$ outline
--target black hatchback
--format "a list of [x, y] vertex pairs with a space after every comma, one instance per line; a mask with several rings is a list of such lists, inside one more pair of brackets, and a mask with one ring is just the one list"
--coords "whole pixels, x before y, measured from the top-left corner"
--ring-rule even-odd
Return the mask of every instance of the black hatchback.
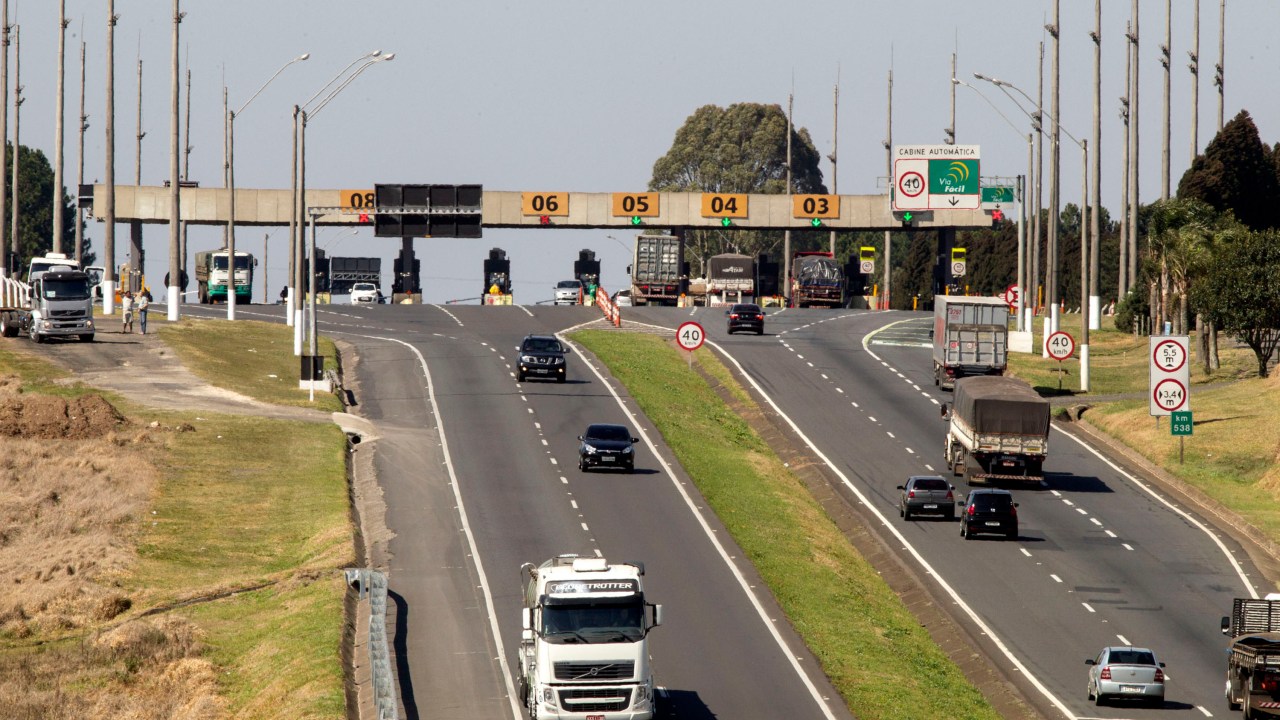
[[763, 334], [765, 313], [760, 306], [753, 304], [733, 304], [726, 313], [728, 317], [727, 331], [729, 335], [741, 330], [754, 331], [758, 336]]
[[524, 382], [529, 376], [555, 380], [561, 383], [566, 381], [566, 365], [565, 354], [570, 350], [554, 336], [528, 335], [517, 348], [519, 352], [516, 376], [517, 382]]
[[1018, 535], [1017, 503], [1013, 501], [1012, 495], [1008, 490], [998, 489], [976, 489], [970, 491], [966, 499], [957, 503], [962, 509], [960, 519], [960, 534], [967, 540], [978, 534], [1002, 534], [1008, 539], [1016, 539]]
[[624, 469], [629, 472], [634, 471], [634, 444], [640, 440], [632, 435], [626, 426], [612, 424], [591, 424], [579, 438], [580, 442], [579, 453], [579, 469], [584, 472], [593, 467], [610, 467]]

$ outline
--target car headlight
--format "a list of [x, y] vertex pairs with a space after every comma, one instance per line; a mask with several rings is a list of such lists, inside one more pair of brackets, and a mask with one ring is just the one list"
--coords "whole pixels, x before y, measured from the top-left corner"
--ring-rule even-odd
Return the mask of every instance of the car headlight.
[[625, 454], [632, 454], [634, 450], [633, 446], [628, 446], [623, 449], [622, 453]]
[[523, 363], [531, 364], [535, 362], [535, 358], [533, 356], [525, 355], [521, 355], [519, 360]]
[[553, 688], [548, 687], [542, 689], [542, 702], [554, 707], [556, 703], [555, 693]]
[[585, 443], [582, 447], [584, 452], [589, 455], [595, 454], [599, 451], [595, 447]]
[[634, 707], [643, 707], [649, 703], [651, 695], [651, 689], [649, 685], [644, 684], [637, 687], [635, 695]]

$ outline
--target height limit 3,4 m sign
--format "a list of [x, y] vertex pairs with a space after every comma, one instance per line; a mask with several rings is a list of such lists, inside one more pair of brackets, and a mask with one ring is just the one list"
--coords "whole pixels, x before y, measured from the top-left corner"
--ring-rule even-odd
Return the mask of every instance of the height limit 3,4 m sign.
[[1149, 339], [1150, 347], [1150, 416], [1167, 416], [1177, 411], [1190, 411], [1189, 378], [1189, 336], [1153, 336]]

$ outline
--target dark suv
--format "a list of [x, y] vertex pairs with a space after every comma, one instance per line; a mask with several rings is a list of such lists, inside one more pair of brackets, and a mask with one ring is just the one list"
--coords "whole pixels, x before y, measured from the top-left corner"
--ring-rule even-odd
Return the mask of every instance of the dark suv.
[[524, 382], [527, 377], [538, 377], [546, 379], [553, 379], [561, 383], [566, 382], [566, 362], [565, 355], [570, 349], [553, 336], [528, 335], [517, 348], [519, 352], [516, 376], [518, 382]]
[[729, 335], [741, 330], [753, 331], [758, 335], [763, 335], [765, 314], [762, 308], [754, 304], [733, 304], [726, 313], [728, 320], [727, 329]]
[[976, 489], [970, 491], [966, 499], [958, 503], [962, 508], [960, 519], [960, 534], [967, 540], [978, 534], [1002, 534], [1008, 539], [1016, 539], [1018, 535], [1017, 503], [1013, 501], [1012, 495], [1008, 490], [998, 489]]
[[639, 442], [639, 438], [633, 437], [626, 426], [611, 424], [591, 424], [578, 439], [581, 441], [579, 449], [579, 469], [584, 472], [593, 467], [611, 467], [620, 468], [628, 472], [634, 472], [634, 443]]

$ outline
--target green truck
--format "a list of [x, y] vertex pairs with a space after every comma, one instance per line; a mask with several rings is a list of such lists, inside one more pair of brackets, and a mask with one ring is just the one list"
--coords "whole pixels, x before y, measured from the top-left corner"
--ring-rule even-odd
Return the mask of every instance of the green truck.
[[[198, 287], [198, 299], [200, 304], [223, 303], [227, 302], [228, 272], [228, 253], [225, 247], [218, 250], [197, 252], [195, 256], [195, 276]], [[236, 251], [235, 256], [235, 291], [237, 304], [248, 304], [252, 295], [252, 289], [254, 270], [257, 264], [256, 258], [250, 253]]]

